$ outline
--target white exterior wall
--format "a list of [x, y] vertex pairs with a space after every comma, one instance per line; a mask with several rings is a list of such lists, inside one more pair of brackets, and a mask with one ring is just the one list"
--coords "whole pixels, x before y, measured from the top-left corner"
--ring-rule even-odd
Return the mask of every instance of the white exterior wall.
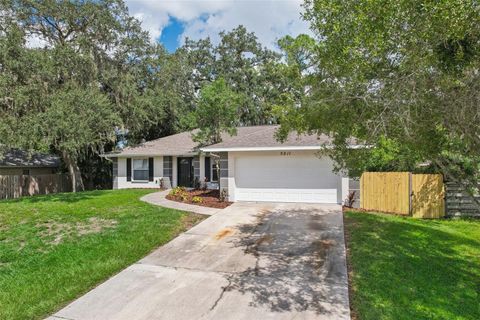
[[316, 151], [293, 151], [249, 151], [229, 152], [228, 159], [228, 192], [230, 201], [267, 201], [290, 202], [308, 202], [343, 203], [348, 193], [348, 179], [337, 174], [333, 173], [333, 162], [329, 157], [318, 158]]
[[[133, 168], [132, 171], [132, 181], [127, 181], [127, 171], [126, 166], [127, 162], [127, 158], [118, 158], [118, 189], [135, 188], [159, 188], [159, 181], [163, 176], [163, 156], [154, 157], [154, 181], [142, 182], [137, 182], [133, 181]], [[147, 157], [128, 157], [132, 159], [132, 166], [134, 159], [144, 159]]]

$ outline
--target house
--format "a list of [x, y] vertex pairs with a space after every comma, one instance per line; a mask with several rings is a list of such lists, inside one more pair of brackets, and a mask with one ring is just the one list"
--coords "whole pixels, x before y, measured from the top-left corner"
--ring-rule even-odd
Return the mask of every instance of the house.
[[[329, 157], [318, 157], [318, 151], [330, 143], [331, 139], [325, 136], [291, 134], [283, 144], [275, 139], [275, 133], [279, 126], [252, 126], [237, 128], [237, 135], [222, 134], [222, 142], [200, 148], [192, 139], [192, 132], [185, 132], [150, 141], [135, 147], [128, 147], [117, 153], [105, 155], [113, 161], [114, 189], [131, 188], [158, 188], [161, 182], [166, 187], [178, 186], [193, 187], [196, 181], [203, 183], [208, 182], [210, 186], [218, 183], [221, 190], [226, 190], [229, 201], [262, 201], [328, 203], [342, 203], [348, 194], [349, 178], [333, 172], [333, 162]], [[219, 170], [215, 169], [218, 164]]]
[[0, 155], [0, 175], [40, 175], [56, 173], [60, 166], [60, 158], [54, 155], [36, 153], [32, 154], [25, 151], [16, 149], [12, 149]]

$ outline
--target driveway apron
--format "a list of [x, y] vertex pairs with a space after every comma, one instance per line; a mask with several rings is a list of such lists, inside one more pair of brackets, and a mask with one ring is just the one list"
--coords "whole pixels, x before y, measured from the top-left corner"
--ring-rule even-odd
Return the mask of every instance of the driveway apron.
[[214, 215], [108, 280], [55, 314], [49, 319], [70, 319], [74, 320], [93, 319], [247, 319], [350, 319], [347, 276], [341, 207], [337, 205], [262, 203], [236, 203]]

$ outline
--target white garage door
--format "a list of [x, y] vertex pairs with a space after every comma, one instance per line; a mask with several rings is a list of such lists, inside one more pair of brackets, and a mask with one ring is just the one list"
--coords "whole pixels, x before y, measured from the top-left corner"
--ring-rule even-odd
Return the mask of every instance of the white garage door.
[[338, 190], [341, 184], [341, 178], [332, 172], [332, 161], [328, 158], [319, 158], [312, 152], [292, 152], [285, 155], [278, 153], [272, 154], [240, 155], [235, 158], [235, 200], [240, 201], [263, 201], [288, 202], [333, 203], [338, 203]]

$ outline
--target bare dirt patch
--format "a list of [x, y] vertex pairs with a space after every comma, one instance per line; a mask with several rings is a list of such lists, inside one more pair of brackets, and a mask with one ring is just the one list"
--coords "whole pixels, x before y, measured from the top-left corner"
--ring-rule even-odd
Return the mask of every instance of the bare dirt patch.
[[50, 244], [57, 245], [65, 239], [76, 235], [81, 236], [92, 234], [99, 233], [106, 229], [116, 228], [117, 221], [112, 219], [104, 219], [96, 217], [92, 217], [83, 222], [67, 223], [59, 222], [52, 220], [36, 224], [36, 226], [40, 231], [38, 235]]
[[190, 213], [182, 218], [181, 222], [181, 228], [180, 226], [181, 231], [179, 232], [190, 229], [197, 224], [204, 220], [207, 216], [199, 214], [194, 213]]

